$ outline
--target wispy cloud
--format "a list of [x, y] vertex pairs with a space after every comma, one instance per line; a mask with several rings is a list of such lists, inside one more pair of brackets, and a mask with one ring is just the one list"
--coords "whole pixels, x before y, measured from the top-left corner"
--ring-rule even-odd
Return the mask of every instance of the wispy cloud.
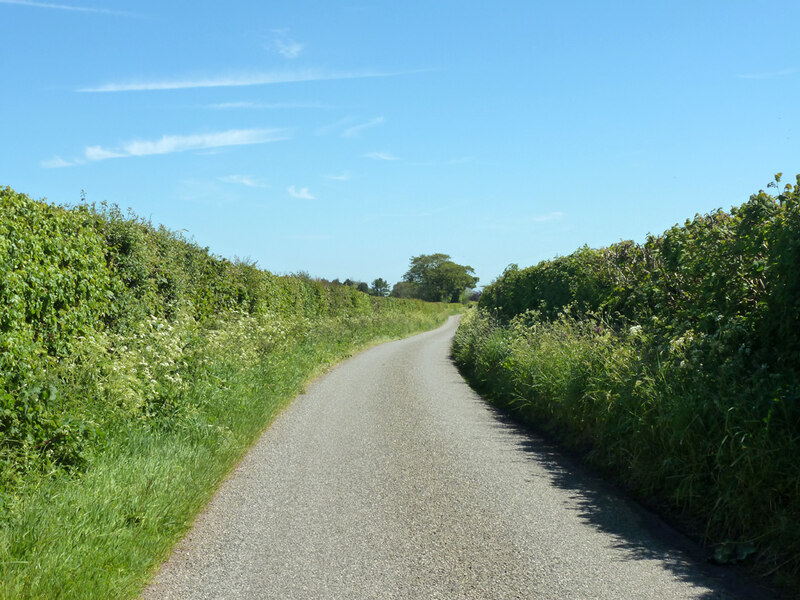
[[120, 16], [133, 16], [133, 14], [125, 12], [106, 9], [69, 5], [41, 2], [37, 2], [30, 0], [0, 0], [0, 4], [9, 4], [59, 10], [79, 12], [104, 14]]
[[243, 145], [259, 144], [290, 139], [290, 135], [286, 130], [270, 129], [246, 129], [191, 135], [165, 135], [157, 140], [134, 140], [117, 147], [89, 146], [84, 149], [83, 157], [70, 160], [65, 160], [58, 156], [41, 162], [41, 166], [48, 168], [55, 168], [79, 165], [89, 162], [95, 162], [109, 159], [174, 153], [194, 150], [198, 151]]
[[287, 40], [277, 39], [275, 42], [275, 46], [278, 53], [288, 59], [293, 59], [298, 57], [304, 50], [305, 45], [291, 40]]
[[321, 126], [315, 130], [315, 134], [319, 136], [326, 136], [340, 131], [349, 125], [354, 122], [354, 118], [350, 116], [347, 116], [327, 125]]
[[287, 190], [292, 197], [299, 199], [312, 200], [316, 199], [316, 197], [310, 193], [309, 188], [305, 187], [298, 189], [296, 186], [292, 185]]
[[202, 134], [186, 135], [165, 135], [156, 141], [136, 140], [127, 143], [118, 148], [106, 148], [99, 146], [92, 146], [85, 149], [86, 160], [95, 161], [113, 158], [165, 154], [195, 150], [243, 145], [259, 144], [290, 139], [285, 130], [265, 129], [246, 129]]
[[383, 152], [372, 152], [364, 155], [364, 157], [376, 160], [391, 161], [395, 161], [400, 159], [389, 153]]
[[244, 110], [248, 109], [255, 110], [288, 109], [330, 109], [334, 106], [317, 103], [269, 103], [246, 101], [238, 101], [205, 105], [201, 107], [213, 110]]
[[315, 135], [324, 136], [335, 134], [345, 138], [354, 138], [359, 136], [363, 130], [382, 124], [385, 120], [384, 117], [376, 117], [365, 122], [363, 121], [359, 122], [354, 116], [346, 116], [332, 123], [320, 127], [315, 130]]
[[290, 59], [295, 59], [301, 55], [305, 47], [305, 45], [296, 41], [289, 37], [287, 29], [273, 29], [272, 32], [274, 36], [272, 48], [285, 58]]
[[349, 173], [340, 173], [342, 174], [337, 174], [327, 175], [323, 176], [327, 179], [337, 181], [346, 181], [350, 179], [351, 177]]
[[349, 138], [358, 137], [362, 131], [381, 124], [385, 121], [384, 117], [377, 117], [368, 121], [348, 128], [341, 133], [342, 137]]
[[81, 163], [78, 161], [68, 161], [58, 156], [53, 157], [53, 158], [41, 161], [41, 166], [45, 168], [62, 168], [67, 167], [74, 166]]
[[745, 79], [764, 80], [778, 78], [792, 75], [798, 72], [799, 70], [792, 68], [775, 71], [756, 73], [739, 74], [738, 78]]
[[[87, 160], [92, 161], [97, 161], [128, 156], [133, 155], [133, 152], [121, 152], [107, 149], [99, 146], [94, 146], [86, 147], [84, 153]], [[138, 144], [142, 142], [131, 142]]]
[[218, 180], [224, 183], [237, 184], [255, 188], [266, 188], [270, 186], [261, 182], [255, 178], [249, 175], [243, 175], [235, 174], [230, 176], [219, 177]]
[[352, 79], [386, 77], [404, 74], [399, 72], [395, 73], [374, 71], [331, 72], [318, 70], [297, 70], [299, 71], [268, 72], [245, 74], [217, 75], [205, 78], [186, 78], [143, 81], [115, 82], [81, 88], [76, 91], [87, 93], [102, 93], [136, 91], [170, 90], [225, 87], [237, 87], [285, 83], [319, 81]]

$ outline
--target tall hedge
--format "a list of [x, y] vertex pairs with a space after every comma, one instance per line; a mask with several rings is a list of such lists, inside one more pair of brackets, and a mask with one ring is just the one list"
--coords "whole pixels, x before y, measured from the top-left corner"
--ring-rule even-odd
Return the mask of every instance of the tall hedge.
[[754, 369], [765, 363], [783, 373], [800, 365], [800, 175], [797, 185], [787, 185], [777, 197], [762, 191], [728, 213], [721, 210], [698, 216], [657, 236], [650, 235], [642, 245], [627, 240], [601, 249], [582, 248], [568, 256], [556, 258], [522, 270], [513, 265], [485, 290], [478, 305], [506, 321], [527, 310], [536, 310], [545, 319], [554, 319], [566, 308], [621, 324], [646, 326], [664, 342], [690, 332], [713, 338], [729, 352], [746, 352]]
[[[380, 303], [349, 286], [327, 284], [305, 277], [277, 276], [247, 261], [232, 261], [218, 257], [184, 236], [106, 204], [66, 207], [32, 199], [7, 187], [0, 189], [0, 485], [4, 474], [23, 472], [31, 468], [71, 468], [81, 464], [87, 440], [103, 433], [95, 425], [80, 417], [81, 410], [103, 398], [87, 398], [87, 386], [66, 384], [60, 364], [67, 357], [80, 361], [78, 350], [117, 339], [134, 338], [155, 319], [166, 323], [189, 320], [200, 332], [233, 311], [282, 319], [315, 319], [328, 316], [369, 315], [380, 310], [402, 309], [387, 299]], [[114, 351], [110, 346], [102, 351], [111, 356]]]
[[797, 185], [788, 185], [776, 196], [760, 191], [739, 207], [698, 216], [640, 244], [628, 241], [597, 249], [584, 249], [522, 270], [512, 266], [481, 295], [479, 312], [464, 320], [455, 339], [454, 354], [465, 375], [491, 398], [584, 452], [642, 497], [664, 503], [687, 517], [714, 548], [717, 561], [737, 561], [755, 554], [762, 573], [779, 573], [800, 589], [800, 417], [800, 175]]

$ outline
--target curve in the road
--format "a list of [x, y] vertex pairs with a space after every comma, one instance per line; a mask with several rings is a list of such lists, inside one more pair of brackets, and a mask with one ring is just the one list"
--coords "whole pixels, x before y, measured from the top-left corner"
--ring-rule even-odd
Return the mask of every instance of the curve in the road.
[[344, 363], [311, 385], [263, 436], [230, 477], [143, 594], [144, 599], [299, 599], [322, 598], [383, 599], [432, 598], [640, 599], [752, 597], [752, 590], [740, 594], [719, 571], [692, 560], [680, 541], [663, 537], [648, 514], [559, 457], [546, 443], [506, 422], [468, 387], [448, 358], [456, 318], [440, 329], [373, 348]]

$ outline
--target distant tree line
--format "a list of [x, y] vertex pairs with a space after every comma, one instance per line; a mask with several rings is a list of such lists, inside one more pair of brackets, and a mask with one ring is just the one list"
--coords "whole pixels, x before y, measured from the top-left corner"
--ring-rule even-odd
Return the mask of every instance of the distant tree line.
[[[318, 279], [322, 284], [352, 287], [364, 293], [381, 297], [389, 296], [399, 298], [410, 298], [433, 302], [460, 302], [477, 301], [481, 293], [473, 289], [478, 280], [471, 266], [460, 265], [452, 261], [449, 255], [441, 253], [411, 257], [409, 269], [404, 275], [403, 279], [390, 288], [389, 282], [382, 278], [376, 278], [371, 285], [366, 282], [348, 278], [343, 281], [337, 278], [331, 281]], [[308, 274], [302, 272], [294, 275], [308, 278]]]
[[388, 282], [382, 278], [377, 278], [373, 280], [372, 285], [362, 281], [353, 280], [348, 278], [343, 283], [337, 278], [329, 283], [333, 285], [343, 285], [355, 288], [359, 291], [375, 296], [384, 297], [388, 295], [390, 290]]

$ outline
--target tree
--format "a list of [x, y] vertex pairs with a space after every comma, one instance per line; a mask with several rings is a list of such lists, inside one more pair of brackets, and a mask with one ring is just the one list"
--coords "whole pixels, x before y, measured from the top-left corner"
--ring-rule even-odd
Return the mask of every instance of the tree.
[[428, 255], [422, 255], [411, 258], [409, 270], [404, 275], [403, 280], [406, 281], [420, 284], [424, 284], [426, 278], [431, 270], [435, 269], [443, 263], [449, 260], [450, 256], [446, 254], [439, 253]]
[[390, 294], [391, 297], [402, 298], [419, 298], [419, 285], [415, 283], [404, 281], [396, 282]]
[[386, 296], [389, 292], [389, 285], [387, 281], [381, 278], [376, 278], [372, 283], [372, 287], [370, 293], [376, 296]]
[[467, 290], [473, 288], [478, 280], [472, 267], [454, 263], [447, 254], [437, 253], [435, 254], [412, 257], [409, 269], [403, 277], [404, 282], [412, 284], [418, 298], [429, 301], [452, 302], [459, 302], [462, 294]]
[[343, 285], [355, 288], [359, 291], [366, 293], [370, 293], [369, 285], [365, 282], [358, 281], [356, 280], [352, 280], [348, 278], [343, 283]]

